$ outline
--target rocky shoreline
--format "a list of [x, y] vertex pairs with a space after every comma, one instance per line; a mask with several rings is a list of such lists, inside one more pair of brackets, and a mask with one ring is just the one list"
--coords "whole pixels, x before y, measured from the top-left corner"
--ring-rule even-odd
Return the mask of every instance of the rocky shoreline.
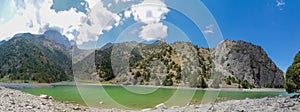
[[0, 82], [0, 86], [8, 88], [17, 89], [33, 88], [52, 88], [53, 86], [51, 84], [47, 83], [37, 83], [33, 84], [29, 83], [4, 83]]
[[4, 87], [0, 87], [0, 112], [80, 112], [84, 111], [91, 112], [136, 112], [140, 111], [149, 112], [230, 112], [234, 111], [239, 112], [250, 112], [263, 111], [296, 112], [300, 111], [300, 96], [288, 97], [281, 96], [273, 97], [268, 97], [260, 99], [255, 99], [235, 100], [227, 101], [219, 103], [212, 103], [201, 105], [197, 105], [189, 104], [183, 107], [175, 106], [171, 107], [167, 107], [163, 104], [158, 104], [155, 108], [151, 108], [140, 110], [130, 110], [114, 109], [110, 109], [92, 108], [84, 106], [66, 103], [57, 101], [50, 97], [40, 96], [36, 96], [19, 91], [18, 90], [10, 89]]

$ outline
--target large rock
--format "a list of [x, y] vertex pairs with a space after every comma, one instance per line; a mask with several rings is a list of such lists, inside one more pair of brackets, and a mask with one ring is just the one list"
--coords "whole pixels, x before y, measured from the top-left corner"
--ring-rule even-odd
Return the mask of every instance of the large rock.
[[49, 99], [49, 96], [44, 94], [41, 94], [39, 97], [43, 99]]
[[165, 103], [162, 103], [157, 105], [154, 107], [157, 109], [167, 109], [167, 107], [163, 104]]
[[215, 70], [220, 71], [224, 74], [228, 76], [233, 76], [237, 79], [241, 81], [247, 80], [248, 82], [253, 83], [256, 85], [264, 87], [283, 87], [284, 83], [284, 74], [275, 64], [268, 56], [264, 50], [260, 47], [243, 41], [238, 41], [238, 42], [226, 40], [227, 41], [224, 41], [215, 48], [213, 52], [213, 56], [216, 67]]

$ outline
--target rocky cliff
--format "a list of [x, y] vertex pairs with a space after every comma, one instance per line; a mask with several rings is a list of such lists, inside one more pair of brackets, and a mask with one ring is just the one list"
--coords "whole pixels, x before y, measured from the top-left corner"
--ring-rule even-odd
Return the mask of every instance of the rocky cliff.
[[221, 71], [225, 76], [234, 76], [237, 80], [242, 81], [246, 80], [246, 81], [254, 84], [255, 85], [265, 87], [283, 87], [284, 83], [284, 74], [268, 56], [264, 50], [260, 47], [243, 41], [239, 41], [235, 42], [235, 41], [226, 40], [216, 47], [213, 51], [214, 62], [216, 66], [215, 68], [217, 71]]

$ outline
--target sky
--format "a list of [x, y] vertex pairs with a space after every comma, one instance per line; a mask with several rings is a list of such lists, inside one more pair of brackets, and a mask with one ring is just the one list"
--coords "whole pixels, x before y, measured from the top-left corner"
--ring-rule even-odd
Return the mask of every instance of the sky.
[[208, 8], [214, 16], [222, 32], [224, 39], [237, 40], [243, 40], [261, 46], [267, 53], [270, 58], [284, 71], [292, 64], [294, 57], [299, 50], [300, 52], [300, 6], [300, 0], [203, 0], [204, 3]]
[[171, 0], [79, 0], [0, 0], [0, 40], [6, 40], [18, 33], [22, 33], [29, 32], [35, 34], [40, 34], [50, 29], [56, 30], [65, 35], [71, 40], [75, 40], [77, 44], [84, 48], [89, 48], [100, 47], [109, 42], [122, 42], [127, 41], [150, 42], [161, 39], [167, 40], [167, 42], [182, 41], [188, 41], [200, 46], [208, 48], [213, 48], [220, 42], [225, 39], [234, 40], [241, 40], [261, 46], [281, 70], [286, 71], [287, 67], [291, 64], [295, 55], [300, 49], [300, 37], [300, 0], [195, 0], [191, 1], [179, 0], [175, 2]]

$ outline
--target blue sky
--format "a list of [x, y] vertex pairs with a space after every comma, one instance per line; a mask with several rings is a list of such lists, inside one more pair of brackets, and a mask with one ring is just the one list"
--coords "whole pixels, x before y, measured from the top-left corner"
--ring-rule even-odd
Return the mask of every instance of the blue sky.
[[222, 32], [224, 39], [237, 40], [243, 40], [260, 46], [266, 51], [269, 56], [281, 69], [285, 71], [292, 62], [295, 55], [300, 49], [300, 0], [285, 0], [285, 5], [281, 6], [277, 6], [277, 2], [272, 0], [203, 0], [203, 2], [211, 12], [215, 18]]
[[[164, 5], [168, 5], [168, 10], [153, 10], [157, 7], [148, 7], [154, 17], [159, 17], [159, 21], [150, 17], [151, 22], [145, 21], [141, 14], [146, 12], [139, 12], [134, 15], [130, 9], [132, 16], [125, 18], [125, 10], [120, 11], [118, 8], [131, 7], [131, 4], [142, 4], [142, 2], [133, 0], [128, 2], [123, 2], [116, 0], [103, 0], [103, 3], [99, 5], [105, 8], [99, 8], [99, 13], [103, 14], [106, 18], [99, 16], [93, 19], [97, 19], [104, 20], [93, 24], [99, 24], [109, 22], [109, 17], [116, 16], [117, 12], [124, 15], [119, 15], [122, 19], [112, 21], [109, 30], [101, 29], [101, 32], [96, 31], [90, 32], [82, 32], [79, 34], [85, 34], [84, 37], [89, 37], [82, 43], [86, 48], [94, 47], [96, 42], [98, 47], [103, 45], [108, 42], [137, 41], [144, 41], [153, 37], [153, 34], [159, 39], [164, 38], [169, 42], [180, 41], [190, 41], [197, 45], [204, 47], [215, 47], [220, 40], [218, 40], [214, 43], [208, 45], [207, 40], [213, 37], [220, 37], [231, 40], [243, 40], [261, 46], [267, 53], [267, 54], [284, 72], [292, 62], [295, 55], [300, 49], [300, 37], [300, 0], [201, 0], [205, 6], [199, 5], [200, 1], [181, 1], [165, 0], [166, 4], [159, 2], [155, 3], [165, 8]], [[98, 2], [94, 0], [54, 0], [52, 5], [51, 3], [38, 1], [37, 3], [25, 2], [29, 0], [15, 0], [16, 6], [9, 0], [2, 0], [0, 3], [0, 30], [7, 30], [0, 35], [0, 40], [6, 39], [15, 34], [24, 32], [41, 33], [48, 29], [56, 29], [66, 36], [70, 39], [74, 39], [81, 26], [90, 26], [91, 23], [88, 17], [85, 22], [84, 19], [88, 14], [87, 14]], [[175, 5], [188, 11], [184, 13], [170, 7], [169, 5]], [[19, 27], [10, 27], [16, 25], [17, 22]], [[21, 8], [23, 12], [17, 11]], [[36, 10], [36, 14], [31, 12]], [[99, 35], [97, 38], [91, 37]], [[206, 12], [208, 8], [210, 13]], [[135, 16], [140, 14], [141, 17]], [[147, 33], [147, 31], [155, 33]], [[43, 0], [46, 1], [53, 1], [51, 0]], [[154, 0], [147, 0], [148, 2]]]
[[[266, 51], [268, 55], [278, 66], [278, 67], [284, 71], [290, 66], [296, 53], [300, 50], [300, 4], [300, 0], [296, 0], [282, 1], [286, 4], [278, 6], [276, 0], [208, 0], [201, 1], [204, 3], [214, 17], [223, 35], [223, 39], [236, 40], [241, 40], [249, 42], [262, 47]], [[166, 14], [166, 18], [165, 22], [169, 22], [175, 25], [183, 31], [193, 43], [203, 47], [208, 47], [208, 46], [202, 32], [198, 29], [194, 23], [185, 16], [175, 10], [171, 10], [170, 12]], [[108, 33], [99, 39], [98, 44], [102, 45], [111, 40], [115, 41], [110, 37], [115, 37]], [[176, 30], [172, 30], [169, 25], [169, 35], [164, 39], [172, 41], [173, 36], [180, 37]], [[114, 29], [111, 31], [112, 35], [116, 35], [117, 30], [122, 30], [125, 26], [129, 26], [129, 24], [133, 24], [134, 22], [132, 19], [131, 22], [126, 23], [122, 25], [123, 27]], [[181, 40], [179, 37], [174, 40]], [[188, 3], [186, 6], [189, 7]]]

